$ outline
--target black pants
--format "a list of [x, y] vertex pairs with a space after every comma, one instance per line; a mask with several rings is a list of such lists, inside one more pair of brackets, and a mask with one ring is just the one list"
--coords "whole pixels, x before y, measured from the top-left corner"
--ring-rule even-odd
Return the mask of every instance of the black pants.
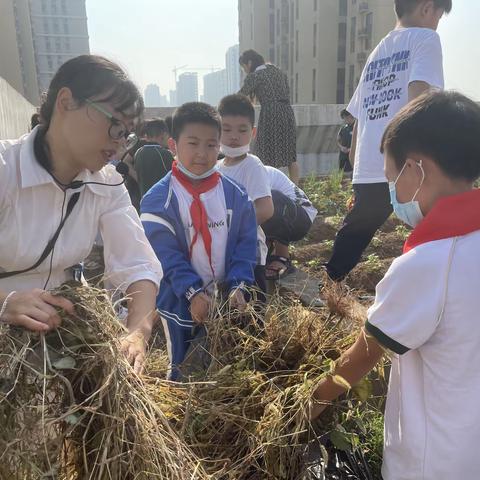
[[393, 211], [390, 201], [388, 183], [376, 183], [374, 184], [354, 184], [355, 201], [352, 209], [346, 216], [342, 227], [337, 234], [334, 245], [332, 256], [326, 266], [329, 277], [336, 281], [342, 280], [359, 262], [362, 254], [369, 244], [377, 231], [389, 217]]
[[291, 199], [278, 190], [272, 190], [272, 199], [274, 206], [274, 215], [268, 220], [262, 224], [267, 240], [274, 240], [288, 246], [292, 242], [296, 242], [304, 238], [312, 226], [312, 222], [303, 207], [297, 204]]

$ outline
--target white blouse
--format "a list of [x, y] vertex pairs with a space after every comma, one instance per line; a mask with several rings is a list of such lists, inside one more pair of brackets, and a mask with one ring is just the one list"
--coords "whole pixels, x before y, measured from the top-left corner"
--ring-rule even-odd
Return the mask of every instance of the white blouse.
[[[78, 189], [67, 189], [65, 193], [55, 182], [51, 176], [37, 161], [34, 155], [33, 143], [37, 128], [29, 134], [15, 141], [0, 141], [0, 272], [21, 270], [34, 265], [55, 233], [62, 219], [62, 206], [65, 213], [69, 200], [75, 192], [80, 192], [79, 199], [61, 231], [52, 253], [35, 270], [0, 280], [0, 290], [8, 292], [14, 290], [20, 291], [44, 287], [50, 272], [50, 264], [52, 260], [52, 270], [47, 288], [56, 287], [70, 278], [66, 270], [84, 260], [89, 253], [99, 230], [103, 238], [105, 261], [105, 276], [115, 287], [124, 291], [133, 283], [139, 280], [150, 280], [158, 286], [163, 274], [161, 266], [146, 237], [137, 213], [132, 205], [125, 186], [85, 185]], [[98, 172], [92, 173], [86, 170], [77, 176], [78, 180], [113, 184], [121, 182], [121, 177], [110, 164]]]

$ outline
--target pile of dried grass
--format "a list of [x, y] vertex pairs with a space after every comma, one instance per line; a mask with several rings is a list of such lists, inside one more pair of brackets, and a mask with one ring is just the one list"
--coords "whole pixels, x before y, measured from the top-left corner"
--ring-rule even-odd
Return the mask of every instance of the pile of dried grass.
[[65, 315], [61, 327], [56, 331], [40, 336], [15, 328], [3, 327], [0, 333], [0, 477], [5, 480], [62, 479], [68, 480], [188, 479], [207, 478], [190, 449], [180, 441], [162, 412], [162, 404], [153, 402], [143, 382], [135, 375], [119, 350], [118, 338], [123, 333], [107, 297], [101, 291], [87, 288], [63, 286], [59, 293], [73, 301], [76, 306], [76, 317]]
[[[251, 309], [248, 322], [242, 321], [222, 308], [207, 325], [208, 338], [197, 346], [201, 364], [208, 350], [209, 366], [205, 372], [190, 379], [191, 384], [175, 385], [158, 379], [156, 368], [165, 365], [156, 354], [146, 370], [153, 377], [147, 380], [149, 392], [171, 421], [181, 437], [202, 461], [205, 470], [215, 478], [224, 480], [281, 479], [289, 480], [307, 478], [306, 452], [308, 444], [319, 440], [308, 419], [308, 405], [313, 391], [319, 379], [331, 372], [333, 361], [353, 342], [364, 319], [364, 309], [351, 297], [345, 297], [345, 292], [332, 285], [324, 291], [329, 308], [311, 310], [286, 304], [278, 298], [268, 309], [263, 322]], [[335, 426], [335, 417], [331, 414], [323, 417], [320, 431], [326, 432]]]

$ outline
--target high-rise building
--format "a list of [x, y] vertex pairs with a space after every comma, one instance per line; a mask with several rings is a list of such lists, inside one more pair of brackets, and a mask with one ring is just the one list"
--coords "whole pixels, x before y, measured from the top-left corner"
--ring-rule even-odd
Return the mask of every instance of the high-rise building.
[[237, 45], [231, 47], [227, 50], [226, 57], [226, 72], [227, 90], [227, 94], [230, 94], [238, 92], [240, 88], [240, 81], [241, 75], [239, 61], [240, 50], [238, 43]]
[[169, 93], [169, 105], [173, 107], [174, 107], [178, 105], [177, 98], [177, 94], [176, 90], [170, 90]]
[[203, 77], [203, 84], [204, 88], [203, 101], [213, 106], [217, 106], [222, 98], [229, 93], [228, 89], [227, 72], [226, 68], [218, 71], [207, 74]]
[[181, 105], [187, 102], [198, 101], [198, 74], [195, 72], [188, 72], [181, 74], [178, 78], [176, 92], [176, 96], [177, 104]]
[[38, 104], [40, 94], [48, 89], [49, 84], [58, 67], [69, 59], [79, 55], [89, 53], [89, 43], [85, 0], [0, 0], [0, 75], [32, 103]]
[[161, 100], [160, 90], [157, 84], [149, 84], [145, 89], [144, 95], [145, 103], [145, 107], [161, 107]]
[[362, 69], [369, 54], [382, 37], [395, 26], [394, 2], [383, 0], [275, 0], [238, 0], [239, 16], [240, 52], [253, 48], [263, 55], [266, 61], [275, 64], [287, 74], [291, 93], [291, 101], [297, 104], [328, 103], [344, 103], [348, 102], [358, 82]]

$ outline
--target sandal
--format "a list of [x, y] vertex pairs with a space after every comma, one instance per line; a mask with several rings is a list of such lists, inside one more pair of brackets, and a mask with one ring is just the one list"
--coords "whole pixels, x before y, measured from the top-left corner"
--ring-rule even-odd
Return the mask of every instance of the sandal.
[[[284, 277], [291, 273], [294, 269], [290, 259], [288, 258], [276, 255], [270, 255], [267, 260], [266, 271], [269, 270], [275, 273], [270, 275], [266, 274], [265, 276], [266, 280], [279, 280]], [[271, 264], [274, 262], [282, 263], [282, 267], [278, 268], [272, 268]]]

